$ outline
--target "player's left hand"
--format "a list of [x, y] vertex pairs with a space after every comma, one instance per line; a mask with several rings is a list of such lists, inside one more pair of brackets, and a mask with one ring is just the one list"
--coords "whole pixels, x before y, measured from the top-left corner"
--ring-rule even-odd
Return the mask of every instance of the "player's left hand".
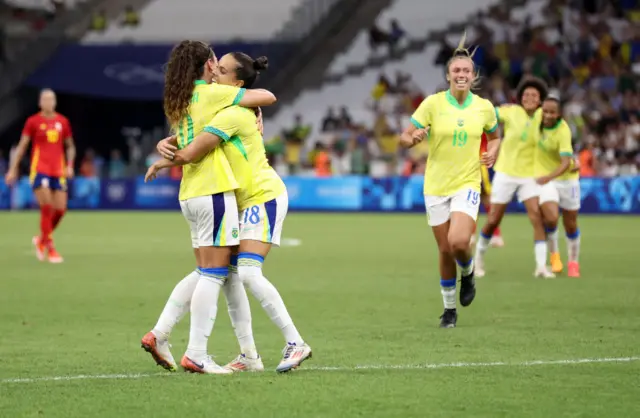
[[258, 129], [262, 136], [264, 133], [264, 128], [262, 112], [260, 108], [258, 107], [256, 110], [257, 121], [257, 125]]
[[66, 172], [66, 176], [68, 179], [72, 179], [75, 175], [74, 167], [72, 166], [68, 166]]
[[543, 176], [536, 179], [536, 183], [539, 185], [544, 185], [550, 182], [552, 180], [547, 176]]
[[482, 164], [486, 166], [487, 168], [491, 168], [494, 164], [496, 159], [496, 157], [495, 153], [489, 152], [483, 152], [481, 156], [480, 160]]
[[145, 183], [155, 180], [157, 176], [157, 174], [159, 170], [156, 164], [152, 164], [147, 171], [145, 175], [145, 180], [144, 178]]
[[170, 143], [175, 140], [175, 136], [170, 136], [159, 141], [156, 148], [159, 154], [164, 158], [172, 161], [175, 156], [175, 152], [176, 152], [178, 148]]

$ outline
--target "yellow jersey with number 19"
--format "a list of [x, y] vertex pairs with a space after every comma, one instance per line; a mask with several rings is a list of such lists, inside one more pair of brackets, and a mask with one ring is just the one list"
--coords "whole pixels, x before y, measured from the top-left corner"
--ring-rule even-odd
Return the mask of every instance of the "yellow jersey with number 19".
[[203, 130], [216, 135], [224, 141], [222, 148], [231, 166], [233, 172], [239, 184], [239, 188], [235, 192], [239, 211], [252, 206], [267, 202], [279, 196], [287, 189], [279, 176], [269, 164], [266, 155], [263, 138], [257, 127], [256, 115], [252, 110], [237, 106], [233, 106], [220, 111]]
[[[207, 123], [221, 110], [240, 102], [246, 89], [212, 83], [208, 84], [203, 80], [196, 80], [191, 101], [186, 117], [177, 125], [173, 128], [177, 136], [179, 150], [185, 147], [203, 130]], [[199, 161], [183, 166], [183, 174], [180, 187], [179, 200], [186, 200], [194, 197], [212, 195], [236, 189], [238, 185], [227, 160], [223, 152], [216, 148]]]
[[512, 176], [526, 178], [534, 176], [534, 155], [536, 146], [539, 136], [539, 128], [542, 117], [542, 110], [538, 109], [531, 117], [522, 106], [510, 104], [501, 106], [497, 109], [499, 121], [504, 124], [503, 136], [497, 161], [494, 170]]
[[425, 174], [424, 194], [434, 196], [450, 196], [465, 188], [470, 188], [479, 192], [481, 180], [480, 163], [480, 146], [483, 132], [495, 132], [498, 126], [496, 113], [493, 105], [487, 100], [470, 93], [463, 104], [459, 103], [448, 90], [427, 97], [420, 105], [411, 118], [412, 125], [420, 129], [430, 126], [428, 141], [429, 153]]
[[[561, 163], [561, 157], [573, 157], [573, 152], [571, 138], [571, 130], [567, 123], [561, 119], [553, 128], [544, 128], [539, 138], [535, 152], [535, 163], [534, 174], [536, 177], [548, 175], [554, 171]], [[564, 180], [577, 178], [577, 173], [569, 173], [569, 177], [567, 177], [567, 172], [557, 179]]]

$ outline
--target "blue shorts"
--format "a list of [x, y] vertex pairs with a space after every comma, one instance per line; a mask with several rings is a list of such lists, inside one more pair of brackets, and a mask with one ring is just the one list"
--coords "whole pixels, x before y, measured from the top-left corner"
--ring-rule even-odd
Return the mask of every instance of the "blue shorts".
[[40, 188], [46, 188], [55, 191], [60, 191], [67, 192], [67, 187], [66, 178], [62, 177], [58, 177], [48, 176], [40, 173], [36, 173], [32, 178], [31, 183], [33, 191]]

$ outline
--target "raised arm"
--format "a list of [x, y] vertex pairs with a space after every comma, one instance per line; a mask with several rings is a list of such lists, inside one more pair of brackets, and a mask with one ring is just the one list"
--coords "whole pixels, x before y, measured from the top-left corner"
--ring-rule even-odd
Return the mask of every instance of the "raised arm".
[[261, 89], [251, 89], [245, 91], [242, 97], [237, 104], [243, 107], [252, 108], [256, 108], [262, 106], [269, 106], [275, 103], [277, 100], [274, 94], [267, 90]]

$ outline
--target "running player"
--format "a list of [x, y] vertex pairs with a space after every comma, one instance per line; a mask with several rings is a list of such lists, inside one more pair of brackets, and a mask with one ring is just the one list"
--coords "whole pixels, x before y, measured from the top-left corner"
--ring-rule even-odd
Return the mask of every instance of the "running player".
[[481, 277], [485, 276], [484, 263], [484, 256], [489, 246], [491, 237], [501, 221], [507, 206], [517, 193], [518, 201], [523, 202], [534, 231], [534, 250], [536, 266], [534, 276], [548, 278], [555, 277], [546, 267], [547, 246], [546, 235], [539, 207], [539, 187], [534, 178], [534, 154], [540, 133], [539, 128], [542, 117], [540, 106], [547, 93], [546, 83], [536, 78], [523, 79], [517, 90], [518, 105], [503, 105], [498, 110], [499, 119], [504, 125], [504, 138], [495, 168], [496, 174], [493, 180], [491, 198], [491, 210], [486, 223], [481, 231], [476, 248], [476, 276]]
[[554, 273], [562, 273], [563, 267], [558, 247], [558, 235], [557, 228], [560, 208], [562, 209], [564, 226], [567, 238], [568, 258], [568, 277], [579, 277], [580, 273], [578, 257], [580, 248], [580, 234], [577, 222], [577, 217], [580, 206], [580, 195], [579, 174], [570, 168], [573, 158], [570, 126], [561, 117], [561, 107], [559, 98], [550, 96], [543, 102], [543, 120], [540, 128], [542, 132], [536, 149], [535, 162], [535, 174], [538, 178], [537, 182], [541, 185], [540, 200], [541, 210], [547, 233], [547, 240], [551, 257], [551, 266]]
[[[168, 340], [173, 327], [186, 312], [191, 310], [190, 334], [188, 348], [181, 362], [182, 367], [187, 371], [210, 374], [227, 374], [232, 373], [229, 369], [217, 365], [207, 353], [207, 342], [213, 327], [217, 311], [217, 300], [221, 288], [227, 279], [231, 248], [239, 243], [238, 237], [239, 229], [237, 206], [234, 191], [239, 186], [221, 149], [215, 150], [198, 160], [184, 166], [179, 198], [182, 211], [190, 227], [191, 237], [198, 268], [182, 280], [174, 289], [154, 329], [142, 338], [142, 347], [152, 355], [156, 363], [169, 370], [176, 370], [176, 364], [170, 352]], [[183, 41], [172, 50], [165, 77], [164, 110], [173, 130], [177, 133], [180, 147], [186, 147], [218, 111], [235, 104], [250, 106], [265, 106], [275, 102], [275, 97], [267, 91], [247, 91], [243, 88], [211, 84], [218, 61], [209, 46], [201, 42]]]
[[29, 145], [33, 141], [30, 170], [30, 180], [35, 196], [40, 208], [40, 235], [32, 239], [35, 249], [37, 258], [41, 261], [47, 260], [52, 263], [62, 263], [63, 259], [55, 248], [52, 237], [53, 232], [59, 225], [67, 209], [67, 179], [74, 177], [74, 164], [76, 152], [70, 125], [68, 119], [55, 111], [56, 107], [56, 95], [51, 89], [45, 89], [40, 92], [39, 104], [41, 111], [27, 119], [14, 157], [6, 176], [6, 184], [13, 185], [19, 176], [19, 165]]
[[[285, 185], [267, 161], [263, 139], [256, 122], [256, 112], [246, 108], [233, 106], [220, 111], [189, 146], [173, 154], [161, 153], [173, 158], [174, 163], [179, 164], [199, 159], [220, 145], [230, 163], [233, 172], [239, 184], [236, 195], [240, 216], [240, 242], [237, 263], [238, 277], [232, 276], [224, 288], [232, 324], [240, 345], [241, 354], [226, 366], [232, 371], [262, 371], [264, 367], [256, 349], [251, 326], [251, 313], [244, 286], [246, 285], [262, 306], [272, 321], [283, 333], [285, 344], [282, 360], [276, 368], [276, 372], [286, 372], [297, 367], [312, 355], [311, 348], [305, 343], [294, 324], [277, 289], [262, 274], [262, 264], [273, 246], [279, 246], [282, 229], [288, 206], [288, 198]], [[264, 70], [268, 67], [267, 57], [261, 57], [255, 60], [243, 53], [236, 52], [225, 55], [219, 62], [217, 83], [249, 88], [255, 83], [259, 71]]]
[[[400, 142], [405, 147], [410, 147], [425, 139], [425, 129], [429, 128], [429, 142], [430, 154], [427, 162], [424, 191], [427, 216], [439, 249], [440, 281], [445, 310], [441, 318], [440, 327], [447, 328], [455, 327], [457, 322], [456, 299], [456, 261], [461, 270], [460, 291], [460, 302], [462, 306], [469, 306], [475, 297], [474, 264], [470, 248], [470, 238], [474, 231], [480, 203], [481, 164], [490, 166], [494, 163], [500, 142], [497, 133], [498, 124], [495, 109], [490, 102], [473, 94], [470, 89], [479, 81], [472, 56], [464, 47], [465, 35], [447, 64], [446, 78], [450, 85], [449, 90], [428, 96], [420, 105], [411, 118], [412, 125], [403, 132]], [[487, 132], [489, 142], [487, 152], [478, 158], [482, 132]]]

